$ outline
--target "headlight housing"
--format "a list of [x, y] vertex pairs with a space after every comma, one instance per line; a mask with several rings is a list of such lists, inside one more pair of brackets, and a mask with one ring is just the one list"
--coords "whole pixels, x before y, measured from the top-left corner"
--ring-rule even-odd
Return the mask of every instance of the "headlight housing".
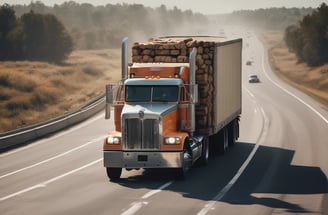
[[177, 144], [181, 144], [181, 138], [179, 137], [167, 137], [164, 139], [164, 143], [170, 145]]
[[121, 143], [121, 137], [112, 136], [108, 136], [106, 139], [107, 144], [114, 145], [122, 144]]

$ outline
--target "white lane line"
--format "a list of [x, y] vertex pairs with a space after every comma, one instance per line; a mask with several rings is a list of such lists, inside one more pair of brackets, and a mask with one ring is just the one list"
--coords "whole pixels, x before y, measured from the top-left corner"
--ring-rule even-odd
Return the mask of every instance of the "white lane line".
[[[67, 130], [54, 135], [55, 136], [50, 137], [50, 141], [52, 139], [55, 139], [72, 132], [82, 128], [83, 127], [87, 126], [95, 121], [100, 120], [98, 119], [103, 118], [103, 115], [98, 115], [100, 116], [96, 116], [93, 118], [75, 126]], [[6, 152], [0, 154], [0, 157], [4, 157], [9, 155], [14, 154], [27, 149], [30, 148], [37, 146], [44, 143], [45, 141], [49, 141], [49, 138], [45, 139], [41, 139], [32, 144], [26, 145], [28, 146], [23, 146], [16, 149]]]
[[170, 186], [173, 182], [174, 181], [170, 181], [166, 183], [158, 188], [159, 189], [153, 190], [147, 193], [143, 196], [142, 195], [142, 199], [146, 199], [152, 196], [153, 195], [154, 195], [159, 192], [160, 192], [166, 188], [166, 187]]
[[105, 137], [101, 137], [92, 140], [84, 144], [72, 149], [65, 152], [57, 155], [50, 158], [34, 164], [17, 170], [0, 176], [0, 179], [16, 174], [25, 170], [27, 170], [34, 167], [38, 166], [51, 161], [58, 158], [62, 157], [71, 153], [87, 146], [94, 143], [99, 141], [103, 139]]
[[120, 214], [123, 215], [132, 215], [134, 214], [142, 208], [143, 206], [148, 204], [148, 202], [144, 200], [150, 197], [163, 190], [167, 187], [171, 185], [174, 181], [172, 180], [162, 185], [158, 188], [154, 190], [150, 191], [143, 196], [141, 197], [142, 201], [134, 202], [130, 205], [133, 205], [122, 213]]
[[246, 160], [240, 168], [236, 174], [222, 190], [207, 204], [205, 206], [202, 210], [197, 213], [197, 215], [204, 215], [208, 213], [209, 211], [214, 209], [216, 203], [222, 199], [227, 193], [235, 183], [242, 174], [253, 158], [255, 154], [259, 147], [259, 144], [256, 144], [252, 151]]
[[101, 158], [80, 167], [72, 170], [56, 177], [52, 178], [48, 180], [35, 185], [19, 191], [3, 197], [1, 199], [0, 197], [0, 202], [3, 201], [7, 200], [25, 193], [38, 188], [43, 188], [50, 184], [51, 183], [61, 179], [67, 176], [77, 172], [93, 165], [103, 160], [103, 158]]
[[134, 202], [130, 208], [121, 214], [122, 215], [130, 215], [134, 214], [144, 206], [142, 205], [146, 205], [149, 203], [147, 202]]
[[[253, 93], [246, 87], [243, 87], [250, 96], [254, 99], [255, 97]], [[254, 101], [253, 99], [253, 103], [257, 103]]]
[[[261, 113], [263, 118], [263, 122], [262, 129], [259, 136], [253, 149], [245, 161], [234, 176], [223, 189], [219, 191], [217, 195], [210, 201], [206, 204], [202, 210], [197, 213], [197, 215], [203, 215], [207, 214], [210, 210], [214, 210], [215, 206], [216, 203], [222, 199], [236, 182], [243, 173], [255, 155], [260, 145], [260, 143], [266, 135], [267, 130], [267, 126], [268, 120], [263, 109], [261, 107], [257, 105], [260, 110]], [[247, 93], [253, 97], [254, 98], [255, 98], [253, 94], [245, 87]], [[253, 100], [254, 104], [256, 104], [256, 100]]]
[[[265, 54], [265, 51], [262, 45], [263, 54], [262, 57], [262, 68], [266, 77], [276, 86], [282, 90], [286, 93], [293, 97], [301, 103], [307, 107], [323, 120], [327, 125], [328, 123], [328, 119], [325, 118], [322, 114], [309, 104], [307, 103], [303, 100], [285, 88], [280, 85], [271, 78], [266, 71], [264, 66], [265, 62], [264, 58]], [[260, 40], [259, 43], [261, 44]]]

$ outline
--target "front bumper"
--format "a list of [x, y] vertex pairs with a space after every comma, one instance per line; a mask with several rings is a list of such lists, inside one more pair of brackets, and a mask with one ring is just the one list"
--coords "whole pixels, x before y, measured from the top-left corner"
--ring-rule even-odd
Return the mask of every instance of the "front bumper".
[[178, 168], [182, 167], [183, 152], [149, 152], [119, 151], [104, 151], [104, 166], [107, 167], [131, 168]]

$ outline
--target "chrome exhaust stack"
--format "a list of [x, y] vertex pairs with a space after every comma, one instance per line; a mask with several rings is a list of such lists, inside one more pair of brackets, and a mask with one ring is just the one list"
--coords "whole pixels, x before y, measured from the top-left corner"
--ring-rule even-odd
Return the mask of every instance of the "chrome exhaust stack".
[[196, 125], [195, 120], [196, 122], [195, 115], [195, 106], [197, 102], [198, 104], [198, 86], [196, 83], [196, 60], [197, 48], [194, 47], [192, 51], [189, 56], [189, 94], [190, 94], [189, 98], [188, 117], [189, 124], [188, 129], [188, 131], [192, 133], [194, 132], [196, 128]]
[[125, 37], [122, 41], [121, 59], [122, 72], [121, 75], [122, 73], [122, 82], [128, 78], [128, 37]]
[[106, 100], [105, 107], [105, 119], [110, 119], [111, 117], [111, 107], [113, 103], [112, 90], [112, 85], [106, 85], [106, 98], [105, 102]]

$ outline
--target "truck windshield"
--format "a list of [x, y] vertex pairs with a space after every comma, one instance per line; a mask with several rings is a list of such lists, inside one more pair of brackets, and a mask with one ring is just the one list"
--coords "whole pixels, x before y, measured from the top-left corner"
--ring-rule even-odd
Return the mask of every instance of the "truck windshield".
[[178, 93], [179, 89], [178, 86], [126, 86], [126, 101], [129, 102], [176, 102], [178, 99]]

